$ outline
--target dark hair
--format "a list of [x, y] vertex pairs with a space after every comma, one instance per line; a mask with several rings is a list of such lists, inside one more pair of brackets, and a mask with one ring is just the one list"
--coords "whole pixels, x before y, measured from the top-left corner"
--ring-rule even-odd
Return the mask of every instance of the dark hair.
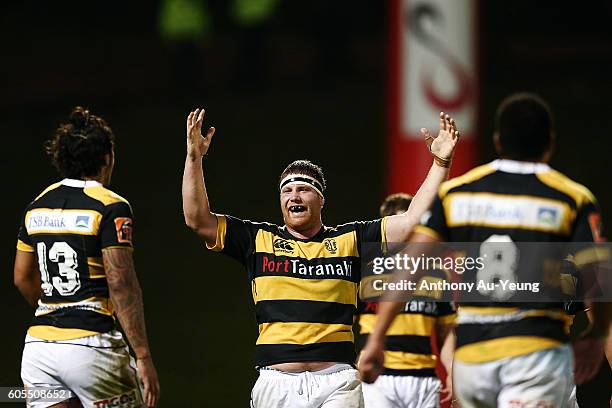
[[322, 193], [326, 188], [326, 182], [323, 171], [321, 167], [313, 163], [308, 160], [296, 160], [288, 165], [281, 174], [279, 178], [279, 182], [289, 174], [303, 174], [312, 177], [320, 183], [322, 187]]
[[495, 127], [499, 135], [500, 149], [499, 155], [509, 159], [522, 160], [539, 160], [551, 145], [553, 128], [553, 115], [549, 106], [540, 96], [530, 93], [517, 93], [508, 97], [501, 102], [496, 112]]
[[413, 198], [411, 195], [404, 193], [395, 193], [387, 196], [381, 205], [379, 211], [381, 217], [395, 215], [398, 211], [405, 212], [408, 208]]
[[85, 177], [97, 176], [105, 164], [105, 155], [111, 154], [114, 143], [114, 134], [106, 122], [100, 117], [93, 115], [87, 109], [77, 106], [72, 111], [67, 122], [60, 124], [51, 139], [45, 143], [45, 151], [51, 158], [53, 165], [63, 177], [79, 179]]

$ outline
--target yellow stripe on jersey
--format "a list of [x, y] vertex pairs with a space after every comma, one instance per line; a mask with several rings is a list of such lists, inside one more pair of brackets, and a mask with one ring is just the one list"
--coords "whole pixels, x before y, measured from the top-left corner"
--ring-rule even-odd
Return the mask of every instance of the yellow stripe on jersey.
[[352, 325], [336, 324], [310, 323], [296, 323], [274, 322], [272, 323], [264, 323], [259, 325], [259, 335], [256, 344], [307, 344], [337, 342], [353, 342]]
[[79, 338], [86, 337], [98, 334], [98, 332], [80, 329], [60, 328], [53, 326], [47, 326], [41, 325], [39, 326], [32, 326], [28, 329], [27, 334], [34, 337], [45, 340], [59, 341], [60, 340], [71, 340]]
[[576, 203], [578, 209], [581, 209], [585, 204], [592, 203], [596, 203], [596, 200], [594, 196], [588, 188], [570, 179], [556, 170], [551, 169], [548, 171], [535, 174], [539, 180], [545, 184], [571, 197]]
[[574, 262], [577, 267], [580, 268], [593, 263], [598, 263], [610, 260], [610, 252], [609, 248], [605, 247], [590, 247], [582, 250], [575, 254], [574, 258]]
[[18, 240], [17, 245], [17, 249], [24, 252], [34, 252], [34, 248], [30, 245], [20, 240]]
[[302, 300], [332, 302], [356, 305], [358, 286], [356, 283], [339, 279], [302, 279], [289, 277], [273, 276], [262, 276], [254, 279], [253, 284], [254, 302], [266, 300]]
[[207, 249], [212, 250], [216, 252], [222, 251], [224, 247], [225, 240], [227, 228], [227, 220], [225, 216], [220, 214], [215, 214], [217, 221], [217, 227], [216, 240], [214, 245], [212, 246], [207, 243], [206, 244]]
[[370, 275], [372, 276], [363, 277], [359, 284], [359, 299], [363, 301], [380, 296], [384, 293], [382, 289], [378, 290], [374, 288], [375, 282], [377, 281], [384, 282], [388, 282], [392, 277], [392, 275]]
[[[404, 335], [431, 336], [434, 330], [434, 326], [437, 318], [420, 314], [401, 313], [396, 316], [387, 332], [387, 336]], [[376, 321], [377, 315], [375, 314], [363, 314], [359, 316], [360, 334], [368, 334], [372, 332]]]
[[470, 344], [460, 347], [455, 351], [454, 358], [464, 363], [483, 363], [522, 355], [559, 346], [562, 342], [555, 340], [541, 337], [531, 336], [509, 336]]
[[[97, 211], [82, 209], [37, 208], [27, 212], [25, 216], [25, 226], [29, 235], [42, 234], [70, 234], [94, 236], [98, 234], [102, 218], [102, 214]], [[42, 218], [52, 218], [51, 222], [61, 225], [51, 226], [52, 225], [42, 226], [36, 225], [35, 221], [33, 226], [30, 221], [32, 217], [38, 217]], [[83, 224], [79, 224], [80, 217]]]
[[436, 320], [436, 325], [453, 325], [456, 323], [457, 315], [456, 313], [454, 313], [447, 315], [438, 317]]
[[389, 351], [385, 350], [384, 353], [385, 358], [384, 367], [389, 369], [400, 370], [422, 369], [435, 368], [436, 364], [436, 359], [435, 355], [410, 353], [398, 351]]
[[442, 198], [452, 189], [456, 187], [476, 181], [486, 176], [495, 172], [497, 170], [490, 164], [486, 164], [475, 168], [467, 172], [463, 175], [452, 179], [442, 183], [439, 189], [439, 196]]
[[[522, 229], [532, 231], [550, 232], [568, 235], [571, 233], [573, 221], [575, 217], [575, 211], [564, 201], [526, 195], [516, 195], [476, 192], [458, 192], [448, 194], [442, 201], [446, 220], [446, 225], [450, 228], [466, 226], [474, 227], [507, 228]], [[553, 211], [559, 215], [552, 219], [545, 219], [539, 212], [540, 208]], [[499, 214], [491, 213], [486, 210], [490, 207], [496, 207]], [[516, 218], [515, 213], [521, 214], [520, 220]]]
[[461, 312], [465, 312], [481, 314], [488, 315], [499, 315], [503, 314], [516, 312], [520, 310], [518, 307], [491, 307], [469, 306], [461, 306], [460, 304], [459, 309]]
[[381, 223], [381, 236], [382, 240], [381, 245], [381, 250], [384, 255], [386, 255], [388, 251], [387, 239], [386, 234], [386, 226], [388, 218], [388, 216], [386, 216], [382, 218]]
[[[567, 321], [568, 316], [564, 310], [560, 309], [527, 309], [499, 307], [489, 307], [467, 306], [459, 306], [459, 316], [463, 313], [469, 313], [474, 315], [474, 319], [478, 319], [477, 315], [499, 315], [499, 316], [512, 313], [520, 313], [516, 320], [534, 317], [546, 317], [554, 320]], [[458, 318], [461, 322], [461, 317]]]
[[36, 197], [34, 201], [38, 200], [40, 198], [50, 191], [59, 187], [62, 185], [62, 182], [58, 182], [53, 184], [48, 187], [41, 193]]
[[114, 204], [119, 202], [123, 202], [129, 205], [129, 202], [124, 198], [110, 190], [102, 186], [98, 186], [88, 187], [83, 188], [84, 195], [85, 194], [92, 198], [101, 202], [105, 205], [109, 205]]
[[105, 273], [104, 269], [103, 260], [101, 257], [87, 257], [87, 261], [89, 273], [89, 278], [94, 279], [105, 278]]
[[[288, 239], [274, 234], [271, 232], [260, 229], [257, 233], [255, 241], [256, 252], [273, 254], [277, 256], [286, 256], [296, 258], [301, 258], [310, 260], [315, 259], [343, 257], [358, 257], [359, 253], [356, 244], [357, 240], [355, 231], [351, 231], [336, 237], [323, 239], [323, 242], [305, 242]], [[289, 244], [278, 249], [274, 248], [274, 243], [276, 239], [281, 239]]]
[[444, 241], [445, 239], [436, 231], [431, 228], [428, 227], [423, 225], [418, 225], [413, 229], [414, 233], [420, 233], [429, 237], [437, 241]]

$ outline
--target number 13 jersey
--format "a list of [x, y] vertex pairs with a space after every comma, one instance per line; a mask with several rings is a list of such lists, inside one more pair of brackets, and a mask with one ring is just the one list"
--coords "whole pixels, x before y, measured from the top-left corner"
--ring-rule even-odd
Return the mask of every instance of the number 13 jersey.
[[68, 340], [110, 331], [116, 326], [102, 259], [102, 249], [116, 247], [132, 248], [133, 217], [130, 205], [126, 200], [95, 181], [64, 179], [43, 191], [27, 208], [21, 222], [17, 245], [17, 250], [35, 253], [41, 275], [41, 298], [28, 332], [32, 336], [46, 340]]

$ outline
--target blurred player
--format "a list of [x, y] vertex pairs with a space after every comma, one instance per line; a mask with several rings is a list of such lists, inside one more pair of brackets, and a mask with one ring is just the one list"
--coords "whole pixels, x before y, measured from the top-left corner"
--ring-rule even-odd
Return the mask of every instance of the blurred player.
[[[68, 388], [72, 397], [58, 404], [34, 400], [28, 402], [30, 407], [110, 407], [139, 407], [143, 405], [137, 369], [144, 383], [144, 399], [147, 406], [155, 406], [159, 396], [159, 385], [146, 336], [142, 294], [135, 271], [132, 255], [133, 216], [129, 202], [103, 186], [110, 184], [114, 163], [114, 134], [103, 119], [80, 107], [75, 107], [68, 122], [61, 124], [45, 147], [54, 165], [64, 179], [48, 187], [26, 208], [19, 233], [14, 271], [15, 284], [29, 303], [37, 308], [26, 337], [22, 361], [21, 376], [26, 387]], [[135, 365], [121, 334], [115, 327], [116, 315], [136, 356]]]
[[[548, 107], [539, 97], [529, 94], [516, 94], [503, 101], [497, 111], [494, 141], [500, 159], [471, 171], [442, 185], [438, 197], [433, 203], [430, 216], [424, 226], [418, 226], [411, 241], [416, 243], [455, 242], [483, 242], [495, 236], [509, 242], [593, 242], [601, 235], [596, 226], [599, 215], [595, 199], [588, 189], [550, 168], [546, 163], [551, 156], [554, 140], [552, 116]], [[528, 303], [494, 307], [481, 303], [461, 304], [458, 311], [457, 344], [453, 366], [454, 390], [462, 408], [485, 407], [565, 407], [572, 385], [572, 353], [564, 327], [566, 317], [561, 306], [559, 310], [548, 307], [537, 309]], [[578, 383], [593, 376], [602, 360], [603, 344], [600, 338], [607, 335], [609, 322], [608, 304], [593, 303], [594, 320], [590, 331], [574, 344], [576, 359], [575, 378]], [[379, 319], [363, 353], [360, 368], [363, 379], [371, 383], [378, 375], [382, 362], [385, 333], [402, 303], [396, 302], [383, 302], [379, 311]], [[547, 206], [555, 206], [554, 217], [538, 217]]]
[[[450, 340], [445, 346], [441, 358], [447, 373], [451, 373], [452, 365], [452, 341], [449, 337], [456, 315], [452, 303], [439, 301], [428, 294], [407, 302], [390, 327], [385, 345], [385, 361], [383, 373], [373, 384], [363, 383], [365, 408], [427, 408], [440, 406], [441, 383], [435, 374], [436, 358], [431, 347], [431, 338], [434, 332], [438, 350], [442, 350], [446, 339]], [[380, 208], [380, 216], [384, 217], [404, 213], [409, 207], [412, 197], [404, 193], [398, 193], [387, 196]], [[367, 336], [374, 328], [378, 303], [374, 301], [360, 302], [360, 315], [358, 320], [360, 331], [367, 341]], [[445, 272], [431, 270], [429, 278], [439, 279], [441, 273], [445, 279]], [[452, 382], [448, 377], [447, 381], [449, 388]], [[444, 389], [450, 395], [450, 388]], [[379, 278], [385, 275], [374, 275]], [[449, 395], [444, 400], [451, 399]]]
[[[253, 222], [211, 212], [202, 173], [202, 159], [208, 151], [215, 129], [210, 127], [203, 137], [201, 131], [205, 111], [198, 109], [187, 118], [187, 154], [183, 179], [183, 205], [186, 224], [204, 240], [209, 249], [222, 252], [241, 262], [247, 270], [251, 282], [259, 333], [256, 346], [255, 357], [260, 374], [251, 394], [251, 406], [259, 408], [336, 407], [363, 407], [363, 397], [358, 372], [352, 367], [356, 360], [352, 329], [357, 303], [357, 294], [360, 277], [360, 245], [366, 242], [379, 243], [405, 241], [422, 214], [429, 206], [440, 183], [447, 177], [449, 163], [459, 135], [449, 115], [441, 116], [439, 135], [434, 139], [423, 129], [432, 153], [437, 157], [426, 180], [406, 213], [373, 221], [348, 223], [331, 228], [323, 225], [321, 219], [326, 183], [321, 168], [308, 161], [300, 160], [291, 163], [282, 173], [279, 181], [280, 205], [285, 225], [281, 227], [273, 224]], [[251, 172], [235, 183], [251, 182], [256, 175]]]

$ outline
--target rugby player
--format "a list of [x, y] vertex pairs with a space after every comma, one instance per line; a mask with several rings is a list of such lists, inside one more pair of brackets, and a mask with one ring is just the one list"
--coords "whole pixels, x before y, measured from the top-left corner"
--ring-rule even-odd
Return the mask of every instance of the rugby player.
[[[104, 119], [76, 106], [67, 122], [61, 124], [46, 145], [46, 150], [63, 180], [48, 187], [27, 206], [19, 231], [14, 271], [14, 283], [26, 299], [36, 310], [26, 336], [22, 360], [21, 375], [25, 387], [42, 387], [46, 389], [68, 389], [67, 394], [56, 394], [67, 399], [56, 404], [35, 399], [27, 402], [29, 407], [142, 407], [143, 401], [138, 373], [144, 384], [144, 403], [149, 407], [155, 406], [159, 397], [159, 385], [146, 334], [142, 294], [136, 274], [132, 255], [133, 215], [128, 201], [105, 187], [110, 183], [114, 164], [114, 134]], [[115, 316], [119, 321], [136, 356], [135, 364], [121, 333], [116, 329]]]
[[[440, 403], [450, 399], [452, 394], [450, 374], [452, 370], [452, 329], [456, 315], [452, 304], [434, 297], [435, 293], [428, 293], [408, 302], [394, 321], [388, 333], [385, 348], [385, 361], [383, 373], [373, 384], [363, 384], [365, 408], [422, 408], [439, 407]], [[378, 302], [370, 300], [360, 303], [358, 324], [362, 344], [367, 340], [367, 336], [374, 327]], [[380, 216], [384, 217], [403, 213], [407, 210], [412, 199], [410, 195], [403, 193], [397, 193], [389, 196], [384, 200], [380, 208]], [[446, 381], [447, 387], [441, 391], [441, 383], [435, 373], [436, 359], [431, 344], [432, 334], [435, 339], [437, 348], [441, 353], [441, 361], [448, 374]], [[430, 271], [428, 278], [435, 279], [445, 278], [445, 273], [440, 271]], [[441, 401], [440, 392], [447, 394]], [[363, 287], [367, 287], [367, 282], [363, 280]], [[378, 279], [382, 275], [373, 275]]]
[[[430, 216], [424, 225], [416, 227], [410, 242], [418, 243], [453, 242], [483, 242], [495, 235], [509, 242], [594, 242], [601, 236], [597, 223], [600, 218], [595, 198], [588, 189], [547, 166], [554, 144], [553, 120], [549, 107], [539, 96], [523, 93], [510, 96], [501, 103], [496, 114], [495, 147], [500, 158], [443, 184], [432, 206]], [[462, 408], [543, 406], [548, 407], [565, 407], [572, 387], [572, 354], [564, 327], [566, 317], [561, 304], [558, 310], [552, 304], [536, 310], [534, 304], [506, 304], [497, 308], [485, 303], [459, 305], [456, 333], [457, 343], [453, 366], [454, 390]], [[589, 331], [574, 344], [576, 363], [575, 374], [578, 383], [593, 376], [602, 360], [603, 350], [602, 338], [608, 334], [609, 318], [609, 304], [593, 303], [593, 323]], [[386, 331], [402, 304], [398, 301], [381, 303], [376, 327], [369, 338], [360, 362], [360, 371], [364, 381], [373, 382], [380, 372], [384, 358], [383, 350]], [[555, 207], [554, 218], [535, 216], [548, 206]]]
[[202, 158], [208, 151], [215, 129], [211, 127], [202, 135], [203, 110], [197, 109], [187, 117], [187, 152], [183, 180], [183, 206], [186, 224], [202, 238], [209, 249], [222, 252], [245, 265], [251, 283], [259, 334], [256, 345], [255, 360], [260, 374], [251, 394], [251, 406], [260, 408], [285, 407], [363, 407], [363, 397], [358, 373], [353, 367], [356, 358], [352, 328], [357, 306], [358, 285], [360, 280], [360, 245], [366, 242], [382, 244], [405, 241], [435, 196], [438, 186], [447, 176], [451, 159], [459, 134], [453, 120], [447, 115], [441, 114], [439, 135], [434, 139], [425, 129], [421, 130], [434, 157], [434, 164], [406, 213], [372, 221], [348, 223], [331, 228], [324, 226], [321, 219], [326, 184], [322, 169], [309, 161], [299, 160], [292, 163], [281, 173], [279, 182], [280, 204], [285, 226], [242, 220], [232, 216], [213, 213], [210, 208], [203, 176]]

